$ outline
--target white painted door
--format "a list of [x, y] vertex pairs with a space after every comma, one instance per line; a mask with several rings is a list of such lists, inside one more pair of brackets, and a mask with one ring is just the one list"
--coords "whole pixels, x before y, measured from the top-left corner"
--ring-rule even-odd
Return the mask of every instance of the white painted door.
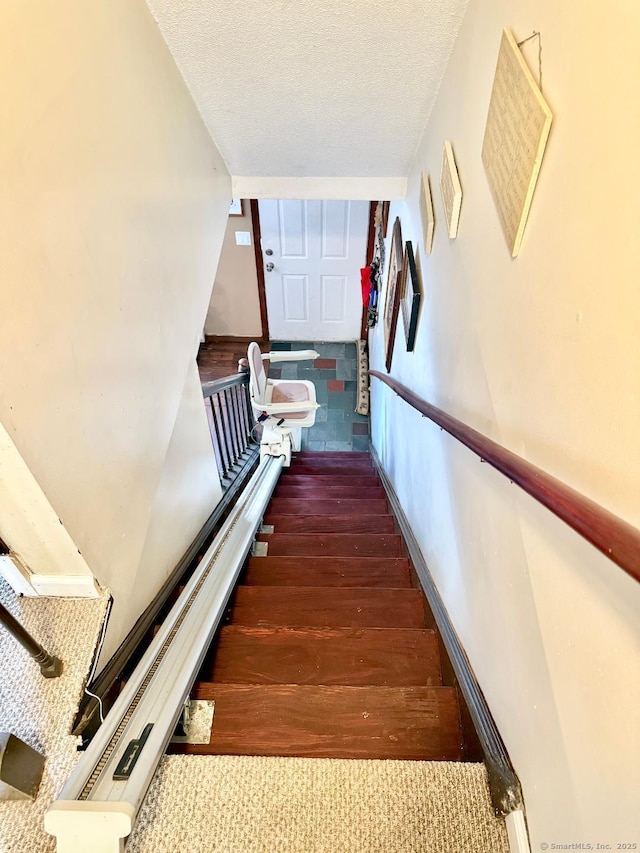
[[259, 207], [269, 331], [272, 340], [311, 341], [344, 341], [359, 339], [362, 314], [360, 271], [366, 260], [369, 203], [365, 201], [305, 200], [260, 200]]

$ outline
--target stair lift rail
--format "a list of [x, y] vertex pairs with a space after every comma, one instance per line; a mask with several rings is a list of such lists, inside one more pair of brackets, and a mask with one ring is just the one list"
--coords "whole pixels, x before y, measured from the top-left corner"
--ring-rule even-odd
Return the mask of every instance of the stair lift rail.
[[221, 619], [245, 558], [249, 551], [285, 461], [284, 455], [264, 456], [232, 513], [216, 537], [151, 645], [145, 654], [62, 790], [45, 815], [45, 830], [57, 838], [57, 853], [121, 853], [158, 765], [171, 738], [207, 649]]

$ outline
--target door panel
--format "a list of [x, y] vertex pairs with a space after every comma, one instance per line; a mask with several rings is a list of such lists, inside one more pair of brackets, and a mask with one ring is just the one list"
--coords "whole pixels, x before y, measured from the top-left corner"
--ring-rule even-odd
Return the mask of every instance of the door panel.
[[366, 258], [369, 203], [331, 200], [260, 200], [259, 205], [266, 294], [270, 334], [273, 340], [328, 341], [353, 340], [359, 338], [362, 312], [360, 292], [360, 270]]
[[349, 203], [342, 201], [322, 201], [322, 259], [346, 260], [348, 256], [349, 228]]
[[322, 275], [321, 280], [321, 318], [323, 322], [336, 323], [344, 323], [346, 319], [346, 276]]
[[307, 202], [297, 200], [279, 200], [277, 210], [280, 241], [280, 256], [284, 259], [308, 259]]
[[282, 280], [283, 290], [284, 318], [286, 322], [291, 323], [307, 322], [309, 318], [309, 304], [308, 277], [304, 275], [283, 275]]

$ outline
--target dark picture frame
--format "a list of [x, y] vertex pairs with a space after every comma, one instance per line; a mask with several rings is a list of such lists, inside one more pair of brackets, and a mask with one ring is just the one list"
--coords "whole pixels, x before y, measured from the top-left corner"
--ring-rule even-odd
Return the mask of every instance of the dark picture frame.
[[383, 318], [384, 318], [385, 364], [386, 370], [390, 373], [397, 325], [402, 287], [403, 259], [401, 226], [400, 219], [396, 217], [392, 231], [390, 253], [386, 289], [386, 294]]
[[390, 207], [390, 201], [381, 201], [382, 209], [382, 234], [383, 238], [387, 238], [388, 223]]
[[406, 241], [403, 263], [403, 271], [401, 305], [407, 352], [412, 352], [414, 348], [421, 297], [420, 283], [415, 258], [411, 241]]

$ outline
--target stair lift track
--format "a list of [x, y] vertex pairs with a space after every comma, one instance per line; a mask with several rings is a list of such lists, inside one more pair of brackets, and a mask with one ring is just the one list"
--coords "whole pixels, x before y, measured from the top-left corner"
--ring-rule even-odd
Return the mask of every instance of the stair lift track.
[[115, 853], [124, 849], [124, 839], [131, 832], [138, 811], [176, 725], [210, 642], [219, 624], [245, 558], [249, 551], [285, 461], [283, 456], [264, 456], [228, 520], [216, 537], [155, 638], [56, 800], [45, 815], [45, 829], [58, 838], [58, 853], [75, 853], [89, 849], [97, 853]]

